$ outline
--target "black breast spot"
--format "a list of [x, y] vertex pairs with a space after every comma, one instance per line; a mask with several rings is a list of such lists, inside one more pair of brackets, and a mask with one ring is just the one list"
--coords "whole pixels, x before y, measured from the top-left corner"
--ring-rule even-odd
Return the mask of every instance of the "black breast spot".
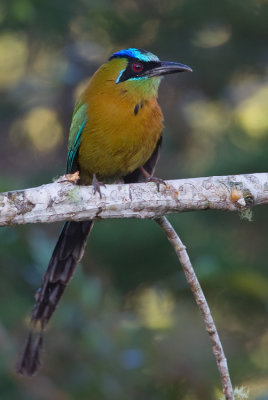
[[137, 115], [139, 110], [140, 106], [139, 104], [136, 104], [134, 108], [134, 115]]

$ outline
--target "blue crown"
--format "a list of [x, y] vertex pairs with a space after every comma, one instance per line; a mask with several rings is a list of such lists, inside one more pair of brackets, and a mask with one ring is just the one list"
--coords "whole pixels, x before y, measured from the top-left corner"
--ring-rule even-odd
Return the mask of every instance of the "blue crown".
[[110, 61], [112, 58], [121, 57], [127, 57], [135, 58], [141, 61], [148, 62], [152, 61], [157, 62], [159, 62], [159, 58], [155, 55], [152, 53], [142, 49], [131, 48], [127, 48], [129, 49], [122, 50], [113, 54], [109, 59]]

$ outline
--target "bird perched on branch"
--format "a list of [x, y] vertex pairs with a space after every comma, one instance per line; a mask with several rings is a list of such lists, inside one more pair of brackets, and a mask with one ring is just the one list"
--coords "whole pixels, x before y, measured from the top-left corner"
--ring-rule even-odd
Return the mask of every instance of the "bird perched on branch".
[[[114, 53], [95, 73], [75, 106], [70, 129], [68, 146], [67, 173], [73, 173], [79, 170], [80, 178], [79, 184], [93, 185], [95, 191], [101, 196], [101, 186], [108, 182], [112, 182], [121, 179], [126, 183], [148, 181], [155, 181], [158, 186], [164, 181], [153, 176], [159, 153], [162, 139], [163, 117], [161, 109], [157, 101], [158, 90], [161, 80], [164, 75], [187, 71], [192, 71], [190, 67], [180, 63], [160, 61], [158, 57], [147, 51], [134, 48], [130, 48]], [[83, 256], [87, 238], [93, 226], [93, 220], [78, 222], [68, 221], [64, 225], [54, 250], [44, 277], [42, 286], [36, 294], [36, 303], [31, 315], [32, 331], [29, 335], [23, 352], [17, 367], [20, 373], [31, 375], [35, 372], [39, 364], [39, 354], [42, 343], [42, 332], [52, 315], [66, 287], [74, 272], [76, 266]]]

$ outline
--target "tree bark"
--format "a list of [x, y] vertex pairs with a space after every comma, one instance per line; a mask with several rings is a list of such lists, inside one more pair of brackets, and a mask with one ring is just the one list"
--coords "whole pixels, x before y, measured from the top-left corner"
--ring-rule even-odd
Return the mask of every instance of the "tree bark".
[[65, 220], [76, 220], [118, 218], [130, 218], [153, 219], [170, 213], [200, 210], [208, 210], [215, 209], [229, 211], [242, 211], [255, 205], [268, 204], [268, 173], [257, 173], [252, 174], [183, 179], [166, 181], [166, 185], [161, 184], [159, 193], [155, 183], [122, 184], [110, 185], [101, 188], [102, 199], [98, 193], [94, 195], [92, 186], [80, 186], [74, 184], [77, 179], [77, 174], [71, 175], [65, 175], [52, 183], [29, 189], [0, 193], [0, 226], [33, 223], [48, 223]]

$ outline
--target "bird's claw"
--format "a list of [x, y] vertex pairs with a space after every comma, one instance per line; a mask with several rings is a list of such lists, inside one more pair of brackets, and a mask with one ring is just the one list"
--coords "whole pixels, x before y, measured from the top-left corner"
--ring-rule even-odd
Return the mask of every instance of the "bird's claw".
[[93, 188], [94, 192], [94, 196], [95, 195], [97, 191], [98, 192], [100, 196], [101, 199], [102, 197], [102, 196], [100, 188], [102, 186], [106, 187], [106, 185], [102, 182], [98, 180], [95, 174], [93, 174], [92, 183]]
[[149, 174], [144, 167], [139, 167], [140, 172], [142, 173], [145, 178], [146, 182], [152, 182], [156, 183], [158, 192], [160, 191], [160, 184], [162, 184], [166, 186], [166, 182], [163, 179], [155, 177]]
[[159, 193], [160, 189], [160, 184], [162, 184], [166, 186], [166, 182], [163, 179], [151, 176], [151, 177], [146, 178], [146, 181], [149, 182], [154, 182], [157, 186], [157, 190]]

